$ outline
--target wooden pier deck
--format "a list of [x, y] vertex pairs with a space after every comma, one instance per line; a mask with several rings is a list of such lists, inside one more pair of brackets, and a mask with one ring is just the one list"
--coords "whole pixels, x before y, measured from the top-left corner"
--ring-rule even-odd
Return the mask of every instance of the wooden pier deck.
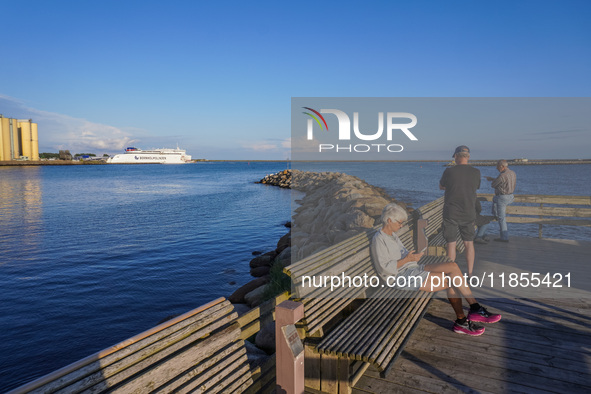
[[[479, 301], [504, 316], [498, 324], [486, 325], [486, 331], [481, 337], [470, 337], [453, 333], [451, 327], [454, 314], [447, 300], [439, 298], [433, 300], [424, 318], [410, 339], [405, 349], [385, 378], [381, 378], [377, 371], [368, 369], [353, 389], [353, 393], [416, 393], [420, 392], [439, 393], [467, 392], [480, 393], [548, 392], [563, 393], [591, 393], [591, 294], [586, 287], [578, 286], [566, 294], [546, 299], [542, 289], [538, 297], [486, 298]], [[572, 276], [589, 284], [591, 268], [591, 241], [559, 240], [515, 237], [507, 244], [492, 242], [487, 245], [476, 245], [476, 272], [490, 266], [511, 265], [519, 259], [520, 269], [532, 272], [558, 272], [564, 261], [578, 262]]]

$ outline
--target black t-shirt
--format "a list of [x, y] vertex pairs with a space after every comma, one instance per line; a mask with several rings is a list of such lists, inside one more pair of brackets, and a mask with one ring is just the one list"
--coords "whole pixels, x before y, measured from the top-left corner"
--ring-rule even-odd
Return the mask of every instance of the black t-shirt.
[[443, 213], [443, 217], [461, 222], [465, 222], [474, 221], [476, 216], [475, 212], [476, 192], [480, 185], [481, 175], [479, 170], [469, 165], [456, 165], [446, 169], [443, 174], [440, 181], [441, 186], [445, 187], [445, 192]]

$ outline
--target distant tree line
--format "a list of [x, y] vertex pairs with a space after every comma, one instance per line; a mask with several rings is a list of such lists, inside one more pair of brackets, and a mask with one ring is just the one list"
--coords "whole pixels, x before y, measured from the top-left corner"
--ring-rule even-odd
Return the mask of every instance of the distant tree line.
[[43, 152], [45, 153], [40, 153], [39, 156], [42, 159], [48, 159], [52, 158], [59, 159], [59, 153], [51, 153]]
[[[61, 158], [59, 153], [55, 153], [43, 152], [45, 153], [40, 153], [39, 156], [42, 159], [57, 159]], [[97, 155], [93, 153], [78, 153], [74, 155], [75, 159], [83, 156], [96, 157]], [[103, 154], [102, 157], [109, 157], [109, 155], [107, 154]]]

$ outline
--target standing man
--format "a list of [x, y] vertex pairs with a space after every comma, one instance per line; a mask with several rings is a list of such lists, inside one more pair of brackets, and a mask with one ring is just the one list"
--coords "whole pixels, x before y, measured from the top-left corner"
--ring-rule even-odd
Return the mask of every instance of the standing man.
[[495, 195], [493, 198], [492, 214], [496, 217], [499, 223], [500, 231], [500, 238], [495, 238], [494, 241], [501, 242], [509, 242], [507, 225], [506, 220], [506, 206], [510, 204], [514, 201], [514, 192], [516, 184], [516, 176], [515, 172], [509, 169], [508, 164], [506, 160], [499, 160], [497, 163], [497, 169], [499, 172], [498, 178], [486, 177], [487, 180], [492, 181], [491, 185], [495, 190]]
[[453, 156], [456, 166], [448, 167], [444, 172], [440, 181], [440, 189], [445, 190], [443, 213], [443, 232], [447, 245], [447, 255], [454, 262], [456, 258], [456, 240], [459, 232], [465, 247], [468, 267], [468, 275], [472, 276], [475, 257], [473, 240], [475, 235], [476, 204], [476, 192], [480, 185], [480, 171], [469, 165], [470, 151], [467, 146], [462, 145], [457, 147]]

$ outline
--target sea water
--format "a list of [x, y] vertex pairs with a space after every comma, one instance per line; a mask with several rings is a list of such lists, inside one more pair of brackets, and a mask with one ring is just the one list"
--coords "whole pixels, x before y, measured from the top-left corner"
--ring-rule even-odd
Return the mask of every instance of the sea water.
[[[265, 252], [275, 248], [277, 240], [288, 231], [283, 224], [290, 219], [293, 200], [291, 190], [253, 183], [264, 176], [288, 168], [286, 162], [225, 162], [178, 165], [128, 165], [0, 167], [0, 393], [10, 389], [119, 342], [156, 325], [167, 316], [183, 313], [218, 297], [230, 295], [236, 288], [250, 280], [248, 263], [254, 250]], [[442, 196], [437, 184], [444, 169], [441, 163], [299, 163], [293, 167], [316, 171], [336, 171], [354, 175], [382, 188], [393, 197], [417, 207]], [[590, 195], [589, 165], [565, 165], [561, 166], [525, 166], [513, 168], [518, 174], [517, 194]], [[545, 228], [543, 236], [590, 240], [589, 229], [562, 226]], [[510, 225], [511, 234], [537, 236], [537, 225]], [[495, 167], [479, 167], [483, 175], [497, 176]], [[490, 183], [483, 178], [480, 192], [493, 193]], [[493, 222], [490, 232], [497, 232]]]

